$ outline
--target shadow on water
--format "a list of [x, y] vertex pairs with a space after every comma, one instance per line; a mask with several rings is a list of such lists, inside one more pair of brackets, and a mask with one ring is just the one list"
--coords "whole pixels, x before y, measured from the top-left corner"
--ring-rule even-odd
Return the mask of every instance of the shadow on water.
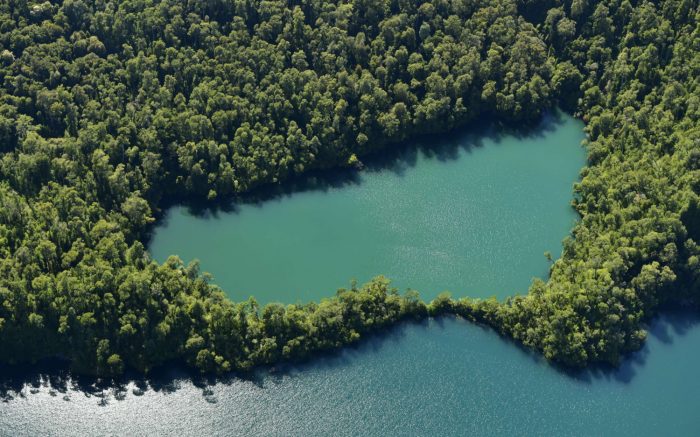
[[[104, 406], [127, 399], [131, 396], [141, 396], [150, 391], [166, 395], [177, 392], [183, 387], [196, 387], [206, 402], [217, 403], [216, 386], [228, 386], [245, 381], [262, 389], [281, 384], [288, 378], [293, 378], [303, 373], [327, 370], [337, 370], [352, 365], [358, 358], [372, 354], [381, 353], [388, 345], [402, 342], [413, 327], [431, 328], [437, 330], [434, 334], [437, 338], [455, 318], [450, 315], [418, 322], [408, 321], [368, 336], [359, 342], [340, 349], [316, 354], [311, 359], [298, 363], [287, 363], [259, 369], [247, 374], [230, 374], [221, 376], [203, 375], [180, 364], [171, 364], [155, 370], [148, 375], [128, 374], [119, 380], [103, 379], [73, 375], [67, 369], [66, 362], [46, 361], [30, 367], [0, 367], [0, 404], [22, 399], [46, 391], [58, 400], [70, 401], [72, 396], [79, 395], [94, 399], [98, 405]], [[647, 342], [641, 350], [627, 355], [618, 367], [606, 366], [595, 366], [584, 369], [569, 369], [550, 363], [538, 353], [508, 338], [499, 336], [490, 328], [459, 319], [463, 323], [468, 324], [482, 332], [494, 336], [488, 341], [500, 341], [517, 351], [517, 355], [536, 366], [544, 366], [569, 378], [586, 385], [602, 382], [631, 383], [639, 370], [645, 366], [650, 352]], [[667, 312], [651, 321], [648, 330], [650, 336], [664, 344], [671, 344], [677, 339], [685, 335], [700, 324], [700, 314], [686, 310]]]
[[[191, 384], [201, 390], [203, 397], [210, 402], [216, 401], [211, 388], [216, 384], [229, 385], [236, 381], [247, 380], [263, 388], [266, 383], [278, 383], [286, 377], [314, 369], [343, 367], [351, 364], [355, 357], [370, 352], [377, 353], [389, 342], [400, 342], [405, 336], [410, 323], [428, 327], [429, 321], [403, 323], [367, 337], [358, 343], [337, 350], [314, 355], [313, 360], [295, 364], [286, 364], [258, 370], [249, 374], [234, 374], [216, 377], [198, 374], [180, 364], [172, 364], [153, 371], [149, 375], [129, 374], [118, 380], [106, 380], [74, 375], [68, 371], [67, 363], [55, 360], [42, 362], [32, 366], [12, 367], [0, 366], [0, 403], [24, 398], [47, 388], [50, 395], [69, 401], [70, 392], [78, 392], [88, 397], [95, 397], [100, 405], [107, 405], [112, 401], [119, 401], [151, 391], [167, 394], [176, 392], [183, 385]], [[469, 153], [483, 146], [487, 140], [498, 145], [507, 136], [525, 139], [543, 137], [563, 123], [564, 119], [560, 112], [545, 114], [539, 124], [522, 127], [507, 126], [490, 120], [480, 120], [448, 134], [422, 136], [363, 158], [364, 169], [337, 168], [332, 170], [316, 170], [290, 179], [281, 184], [262, 186], [245, 195], [220, 201], [206, 202], [179, 199], [173, 204], [163, 206], [163, 211], [178, 204], [184, 204], [192, 214], [204, 217], [215, 217], [221, 213], [235, 213], [241, 205], [261, 205], [265, 202], [282, 199], [297, 193], [333, 190], [362, 183], [362, 173], [389, 171], [401, 177], [417, 164], [419, 155], [445, 162], [457, 160], [461, 153]], [[500, 337], [502, 341], [512, 344], [534, 361], [541, 364], [544, 360], [540, 355], [507, 338]], [[439, 318], [432, 321], [440, 329], [444, 329], [445, 318]], [[585, 380], [585, 376], [566, 371], [573, 377]], [[168, 219], [165, 215], [159, 218], [158, 226]], [[492, 331], [482, 325], [480, 329]]]
[[648, 334], [647, 339], [640, 350], [627, 354], [617, 367], [610, 365], [604, 365], [590, 366], [584, 369], [570, 369], [554, 366], [557, 370], [572, 378], [581, 382], [591, 384], [601, 380], [614, 381], [626, 384], [631, 383], [640, 369], [645, 366], [650, 353], [648, 339], [653, 338], [664, 344], [671, 345], [675, 339], [685, 336], [691, 330], [700, 325], [700, 314], [693, 310], [673, 308], [665, 311], [652, 319], [646, 329]]
[[67, 401], [77, 394], [89, 398], [95, 398], [98, 405], [105, 406], [114, 401], [122, 401], [131, 396], [140, 396], [150, 391], [166, 394], [174, 393], [184, 385], [192, 385], [202, 390], [202, 395], [206, 398], [213, 385], [220, 381], [216, 378], [193, 372], [181, 365], [173, 364], [153, 372], [147, 376], [127, 373], [122, 379], [102, 379], [72, 374], [64, 363], [53, 361], [46, 361], [33, 365], [20, 368], [0, 366], [0, 411], [2, 404], [26, 398], [47, 390], [49, 395]]
[[362, 184], [362, 173], [389, 172], [401, 177], [418, 163], [419, 154], [443, 162], [453, 161], [459, 158], [461, 153], [469, 153], [484, 146], [487, 140], [497, 145], [506, 137], [514, 137], [518, 139], [528, 139], [541, 138], [554, 131], [566, 120], [559, 110], [544, 114], [538, 123], [518, 126], [507, 124], [486, 118], [479, 119], [446, 134], [422, 135], [392, 146], [385, 147], [364, 157], [362, 170], [344, 167], [310, 170], [301, 175], [292, 176], [280, 183], [263, 185], [243, 194], [213, 201], [189, 198], [175, 198], [161, 205], [161, 212], [146, 236], [147, 244], [152, 237], [156, 226], [167, 225], [167, 211], [172, 207], [180, 205], [185, 206], [190, 214], [202, 218], [217, 217], [221, 214], [237, 213], [242, 205], [260, 206], [266, 202], [282, 199], [297, 194], [307, 192], [324, 192]]
[[99, 406], [108, 406], [111, 402], [124, 400], [131, 396], [141, 396], [150, 391], [167, 395], [176, 392], [184, 386], [192, 386], [197, 388], [207, 402], [217, 402], [213, 388], [217, 385], [231, 385], [237, 382], [247, 381], [262, 389], [271, 384], [281, 383], [285, 378], [316, 369], [341, 368], [352, 364], [357, 357], [369, 353], [379, 353], [388, 343], [397, 343], [403, 340], [410, 325], [427, 327], [429, 322], [425, 321], [407, 321], [370, 335], [358, 342], [339, 349], [318, 352], [308, 359], [300, 362], [284, 363], [274, 366], [262, 367], [249, 373], [233, 373], [222, 375], [202, 374], [185, 366], [181, 363], [171, 363], [154, 370], [147, 375], [131, 372], [118, 379], [104, 379], [72, 374], [68, 369], [68, 363], [60, 360], [45, 360], [31, 366], [10, 366], [0, 365], [0, 411], [3, 403], [24, 399], [48, 390], [49, 395], [66, 401], [77, 394], [94, 399]]

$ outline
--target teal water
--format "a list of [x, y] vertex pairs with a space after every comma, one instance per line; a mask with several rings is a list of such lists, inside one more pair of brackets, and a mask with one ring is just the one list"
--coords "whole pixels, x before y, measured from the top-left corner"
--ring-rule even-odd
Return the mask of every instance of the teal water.
[[[208, 380], [170, 368], [150, 377], [101, 387], [91, 380], [77, 380], [58, 370], [0, 371], [0, 436], [167, 435], [361, 436], [544, 435], [626, 436], [699, 435], [700, 378], [700, 318], [676, 313], [653, 322], [647, 344], [615, 370], [591, 370], [575, 374], [559, 371], [537, 356], [499, 337], [495, 332], [451, 317], [418, 324], [403, 324], [351, 347], [298, 366], [263, 370], [251, 377]], [[556, 255], [574, 217], [567, 203], [582, 160], [580, 124], [566, 117], [559, 123], [545, 123], [545, 129], [530, 137], [458, 135], [431, 148], [409, 148], [393, 160], [373, 162], [366, 171], [292, 187], [287, 194], [266, 195], [267, 201], [238, 204], [234, 212], [195, 218], [181, 209], [172, 210], [165, 225], [156, 234], [151, 249], [159, 260], [174, 252], [186, 259], [197, 258], [236, 299], [250, 289], [264, 301], [318, 299], [356, 274], [361, 281], [377, 273], [391, 274], [401, 287], [414, 286], [432, 294], [444, 287], [477, 296], [492, 293], [502, 296], [524, 290], [532, 276], [545, 276], [547, 265], [541, 253], [547, 249]]]
[[582, 123], [568, 116], [546, 118], [538, 128], [525, 135], [498, 134], [492, 129], [418, 140], [387, 155], [369, 160], [364, 171], [334, 172], [333, 180], [323, 176], [301, 182], [284, 193], [268, 193], [263, 201], [247, 199], [233, 206], [231, 212], [215, 211], [194, 214], [184, 207], [171, 208], [149, 244], [153, 258], [161, 262], [176, 253], [184, 260], [200, 259], [202, 267], [235, 301], [254, 295], [259, 301], [304, 302], [330, 296], [356, 278], [361, 283], [383, 273], [401, 290], [411, 287], [429, 299], [447, 289], [457, 296], [502, 297], [525, 292], [533, 277], [546, 277], [549, 268], [543, 252], [549, 251], [556, 257], [561, 253], [561, 241], [568, 233], [577, 217], [570, 205], [572, 186], [585, 162]]
[[617, 372], [598, 371], [569, 375], [556, 370], [541, 359], [505, 341], [491, 331], [457, 319], [434, 320], [421, 325], [406, 324], [339, 353], [282, 372], [262, 373], [254, 380], [234, 379], [216, 382], [194, 381], [176, 373], [140, 383], [143, 395], [133, 381], [117, 389], [97, 390], [74, 387], [72, 381], [41, 378], [34, 384], [3, 391], [5, 402], [0, 402], [0, 435], [170, 435], [359, 436], [484, 435], [687, 436], [700, 434], [700, 379], [696, 377], [700, 362], [700, 328], [697, 317], [673, 316], [654, 322], [646, 348], [629, 358]]

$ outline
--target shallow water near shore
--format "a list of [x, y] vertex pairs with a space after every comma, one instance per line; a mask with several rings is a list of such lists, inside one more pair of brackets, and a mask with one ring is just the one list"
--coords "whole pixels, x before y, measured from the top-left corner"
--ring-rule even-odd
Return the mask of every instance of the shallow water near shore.
[[243, 199], [227, 208], [194, 211], [184, 206], [171, 208], [154, 232], [149, 250], [159, 263], [176, 253], [186, 262], [199, 258], [202, 270], [213, 274], [213, 280], [234, 300], [241, 301], [253, 295], [262, 303], [277, 301], [287, 303], [305, 302], [333, 295], [338, 288], [348, 287], [352, 278], [362, 283], [383, 273], [402, 291], [410, 287], [419, 291], [427, 300], [448, 289], [456, 296], [503, 297], [526, 292], [533, 277], [546, 277], [549, 265], [543, 254], [547, 250], [556, 258], [561, 252], [561, 241], [570, 231], [577, 217], [570, 205], [574, 183], [585, 163], [582, 123], [564, 114], [546, 116], [540, 125], [520, 134], [499, 131], [495, 126], [468, 130], [445, 136], [424, 137], [366, 160], [364, 171], [338, 170], [314, 175]]

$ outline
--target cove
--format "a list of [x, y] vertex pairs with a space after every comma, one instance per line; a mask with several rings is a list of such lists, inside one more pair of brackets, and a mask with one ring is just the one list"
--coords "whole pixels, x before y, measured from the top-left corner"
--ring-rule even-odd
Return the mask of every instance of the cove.
[[288, 303], [315, 301], [333, 295], [338, 288], [348, 287], [352, 278], [362, 283], [379, 274], [386, 275], [399, 290], [416, 289], [427, 300], [448, 289], [456, 296], [502, 297], [525, 292], [533, 277], [546, 277], [549, 268], [543, 252], [561, 253], [561, 239], [568, 234], [577, 217], [570, 205], [573, 184], [585, 162], [582, 123], [564, 114], [547, 115], [537, 127], [519, 135], [493, 126], [469, 129], [452, 135], [421, 138], [366, 160], [363, 171], [347, 170], [318, 173], [279, 187], [260, 191], [223, 209], [194, 210], [183, 206], [171, 207], [153, 234], [148, 250], [159, 263], [176, 254], [186, 262], [199, 258], [202, 267], [235, 302], [253, 295], [262, 303], [277, 301]]
[[171, 369], [147, 380], [131, 381], [116, 387], [97, 389], [60, 376], [35, 375], [27, 382], [0, 382], [0, 435], [58, 435], [223, 435], [310, 436], [339, 435], [562, 435], [605, 435], [638, 436], [695, 435], [700, 427], [697, 405], [700, 401], [700, 380], [695, 376], [700, 365], [700, 327], [697, 316], [677, 314], [654, 321], [646, 346], [614, 371], [592, 370], [574, 374], [562, 373], [531, 352], [522, 350], [490, 330], [453, 318], [431, 320], [421, 324], [403, 324], [334, 355], [318, 358], [305, 365], [273, 371], [262, 371], [252, 379], [197, 380]]

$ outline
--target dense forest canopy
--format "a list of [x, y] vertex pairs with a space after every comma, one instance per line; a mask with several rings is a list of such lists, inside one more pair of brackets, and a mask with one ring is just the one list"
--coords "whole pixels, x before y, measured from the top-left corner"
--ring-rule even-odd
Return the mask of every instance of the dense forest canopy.
[[[115, 375], [128, 367], [144, 371], [176, 358], [206, 371], [244, 370], [259, 364], [303, 358], [315, 350], [337, 347], [404, 318], [453, 313], [486, 323], [564, 364], [616, 363], [622, 354], [639, 347], [645, 336], [642, 324], [666, 301], [696, 305], [700, 283], [700, 49], [699, 6], [692, 0], [631, 1], [627, 0], [438, 0], [419, 2], [404, 0], [53, 0], [6, 0], [0, 9], [0, 362], [26, 362], [52, 356], [66, 357], [78, 372]], [[317, 304], [258, 306], [254, 299], [234, 304], [192, 264], [185, 266], [176, 256], [161, 265], [151, 260], [142, 242], [161, 207], [173, 199], [224, 199], [311, 169], [346, 165], [363, 155], [421, 133], [444, 132], [486, 113], [508, 123], [529, 123], [556, 104], [579, 115], [587, 122], [589, 164], [575, 188], [574, 205], [581, 216], [547, 282], [535, 281], [526, 295], [504, 301], [439, 298], [427, 305], [413, 291], [401, 296], [383, 278], [343, 291]]]

